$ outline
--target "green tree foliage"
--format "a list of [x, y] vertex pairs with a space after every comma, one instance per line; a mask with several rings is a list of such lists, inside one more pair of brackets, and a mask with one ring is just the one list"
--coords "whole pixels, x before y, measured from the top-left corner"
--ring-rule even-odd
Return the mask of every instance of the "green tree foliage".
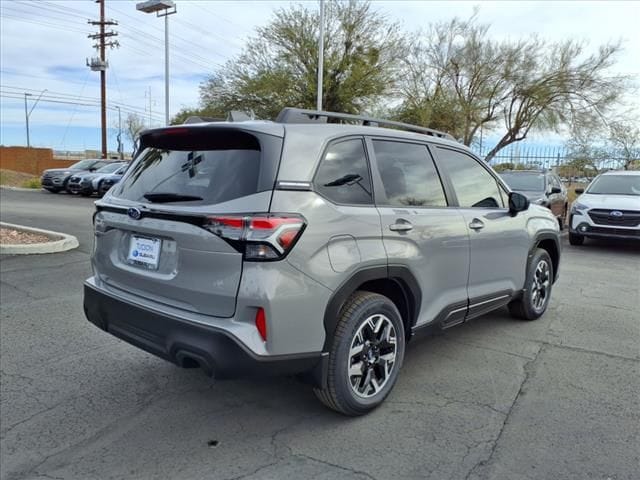
[[[257, 29], [257, 34], [249, 39], [242, 53], [210, 76], [200, 87], [201, 109], [185, 113], [225, 113], [231, 110], [253, 111], [257, 118], [274, 118], [284, 106], [315, 108], [317, 86], [319, 13], [315, 2], [277, 10], [269, 25]], [[387, 20], [385, 16], [374, 10], [369, 2], [332, 0], [325, 4], [325, 18], [323, 88], [323, 106], [325, 110], [353, 113], [360, 113], [374, 107], [383, 98], [392, 93], [403, 48], [402, 36], [398, 25]], [[182, 111], [175, 120], [185, 117]]]
[[487, 161], [494, 157], [499, 150], [512, 143], [525, 139], [532, 129], [557, 131], [567, 125], [594, 125], [614, 105], [624, 90], [625, 79], [611, 76], [608, 71], [621, 47], [618, 43], [601, 46], [596, 54], [585, 55], [585, 44], [570, 40], [550, 44], [534, 36], [518, 40], [496, 41], [489, 36], [489, 26], [480, 24], [473, 17], [467, 21], [457, 19], [444, 23], [437, 23], [415, 37], [405, 61], [406, 78], [401, 87], [402, 103], [396, 112], [397, 118], [447, 131], [468, 145], [472, 145], [482, 127], [499, 135], [499, 142], [486, 156]]
[[618, 161], [624, 169], [633, 169], [640, 161], [640, 130], [638, 122], [629, 117], [610, 122], [602, 126], [574, 128], [570, 138], [566, 144], [571, 161], [570, 163], [578, 168], [586, 166], [597, 170], [608, 162]]
[[[568, 128], [581, 129], [598, 127], [628, 89], [628, 78], [612, 75], [609, 71], [620, 49], [620, 43], [604, 44], [594, 53], [588, 53], [586, 44], [575, 41], [547, 42], [535, 36], [518, 39], [497, 40], [489, 34], [490, 26], [478, 22], [475, 16], [467, 20], [455, 18], [448, 22], [434, 23], [412, 37], [406, 35], [368, 2], [330, 0], [326, 6], [324, 48], [323, 106], [325, 110], [353, 113], [388, 113], [398, 120], [446, 131], [467, 145], [473, 145], [482, 133], [498, 137], [498, 142], [485, 158], [488, 162], [504, 147], [524, 139], [534, 130], [563, 132]], [[242, 53], [211, 74], [200, 86], [200, 108], [193, 110], [183, 110], [173, 120], [178, 124], [192, 114], [224, 118], [230, 110], [254, 111], [256, 118], [273, 119], [284, 106], [315, 108], [316, 99], [319, 16], [316, 2], [277, 10], [271, 21], [248, 40]]]

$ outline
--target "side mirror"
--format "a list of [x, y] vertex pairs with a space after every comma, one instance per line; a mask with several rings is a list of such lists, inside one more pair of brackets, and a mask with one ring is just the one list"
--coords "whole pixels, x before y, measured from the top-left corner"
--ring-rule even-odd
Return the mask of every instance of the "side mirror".
[[583, 194], [584, 192], [584, 188], [576, 188], [575, 191], [576, 194]]
[[553, 194], [557, 194], [562, 193], [562, 189], [558, 187], [552, 187], [550, 193]]
[[524, 211], [528, 209], [530, 205], [528, 198], [522, 194], [517, 192], [510, 192], [508, 200], [509, 210], [510, 214], [515, 216], [519, 212]]

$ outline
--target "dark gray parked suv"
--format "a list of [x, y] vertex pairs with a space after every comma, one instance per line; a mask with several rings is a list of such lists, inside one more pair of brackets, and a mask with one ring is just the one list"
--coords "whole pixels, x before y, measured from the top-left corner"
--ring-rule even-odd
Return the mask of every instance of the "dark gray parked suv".
[[108, 164], [108, 160], [96, 159], [86, 159], [75, 163], [67, 168], [48, 169], [43, 171], [41, 178], [41, 182], [42, 188], [52, 193], [57, 193], [63, 190], [66, 190], [69, 180], [72, 175], [88, 172], [93, 172]]
[[419, 127], [342, 114], [285, 108], [276, 121], [197, 123], [146, 131], [141, 135], [139, 152], [121, 181], [96, 203], [93, 276], [85, 282], [84, 309], [89, 320], [102, 329], [134, 345], [184, 367], [199, 367], [220, 378], [271, 373], [295, 374], [312, 383], [321, 402], [346, 415], [361, 415], [380, 405], [394, 385], [404, 360], [406, 342], [420, 329], [435, 325], [447, 328], [506, 305], [515, 317], [532, 320], [541, 316], [547, 308], [560, 261], [559, 227], [551, 212], [510, 191], [491, 168], [447, 135]]
[[499, 173], [502, 178], [512, 190], [522, 193], [533, 203], [547, 207], [552, 211], [558, 220], [561, 229], [563, 228], [567, 217], [568, 207], [568, 195], [566, 187], [563, 185], [559, 177], [553, 172], [549, 170], [510, 170]]

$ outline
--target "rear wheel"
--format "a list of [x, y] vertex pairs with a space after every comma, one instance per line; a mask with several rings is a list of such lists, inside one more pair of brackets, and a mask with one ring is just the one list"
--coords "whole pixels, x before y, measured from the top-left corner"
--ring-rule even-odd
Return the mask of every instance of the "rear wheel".
[[569, 235], [569, 242], [571, 245], [578, 246], [583, 245], [584, 241], [584, 236], [576, 234], [570, 232]]
[[547, 251], [543, 249], [537, 248], [529, 265], [523, 293], [522, 297], [509, 303], [508, 307], [512, 316], [525, 320], [534, 320], [542, 316], [546, 310], [550, 300], [554, 275], [553, 270], [553, 264]]
[[343, 414], [353, 416], [366, 414], [381, 404], [393, 388], [403, 361], [405, 348], [405, 339], [404, 328], [401, 317], [395, 305], [386, 297], [374, 293], [358, 291], [346, 303], [335, 331], [335, 335], [328, 362], [327, 389], [314, 389], [316, 395], [326, 406]]

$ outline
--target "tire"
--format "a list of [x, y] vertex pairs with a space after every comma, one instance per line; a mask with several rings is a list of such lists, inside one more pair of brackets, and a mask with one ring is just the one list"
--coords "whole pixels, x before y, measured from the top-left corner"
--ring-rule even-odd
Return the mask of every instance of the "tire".
[[105, 186], [103, 182], [100, 182], [98, 186], [97, 191], [99, 197], [103, 197], [109, 190], [110, 187], [105, 187]]
[[51, 193], [56, 194], [60, 192], [60, 189], [54, 188], [46, 188], [44, 189]]
[[[405, 350], [405, 339], [404, 326], [398, 309], [387, 297], [374, 293], [357, 291], [348, 299], [340, 314], [329, 356], [327, 378], [327, 385], [326, 389], [314, 388], [315, 394], [324, 405], [347, 416], [357, 416], [366, 414], [380, 405], [391, 391], [396, 381], [403, 362]], [[357, 370], [359, 365], [361, 374], [348, 374]]]
[[80, 195], [84, 197], [89, 197], [93, 194], [90, 192], [86, 192], [82, 191], [84, 192], [80, 192]]
[[511, 302], [508, 306], [512, 316], [523, 320], [534, 320], [540, 318], [545, 312], [548, 306], [551, 296], [554, 274], [552, 261], [547, 251], [539, 248], [535, 252], [528, 266], [523, 295], [518, 299]]
[[576, 246], [580, 246], [583, 245], [584, 241], [584, 236], [576, 234], [570, 232], [569, 235], [569, 241], [570, 245]]

